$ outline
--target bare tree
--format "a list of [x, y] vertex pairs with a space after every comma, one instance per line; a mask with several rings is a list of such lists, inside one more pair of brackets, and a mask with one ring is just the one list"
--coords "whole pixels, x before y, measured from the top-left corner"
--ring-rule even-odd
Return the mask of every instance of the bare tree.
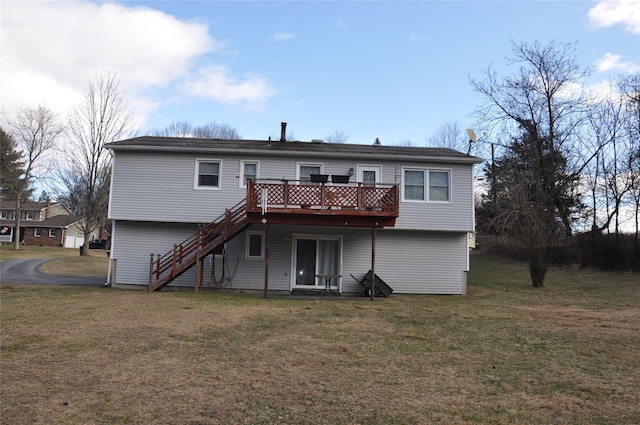
[[194, 127], [190, 122], [183, 120], [172, 120], [167, 126], [161, 129], [156, 129], [151, 131], [151, 135], [155, 136], [168, 137], [193, 137]]
[[[120, 88], [118, 79], [113, 74], [103, 74], [90, 81], [81, 103], [71, 110], [67, 131], [68, 143], [63, 152], [66, 163], [59, 173], [60, 182], [64, 189], [60, 199], [68, 204], [73, 213], [82, 219], [81, 229], [83, 233], [86, 247], [91, 233], [106, 217], [108, 205], [111, 165], [111, 154], [104, 148], [105, 144], [130, 136], [133, 131], [133, 117], [127, 106], [125, 97]], [[83, 255], [87, 255], [86, 249]]]
[[56, 140], [63, 130], [62, 126], [58, 123], [56, 115], [44, 106], [41, 105], [35, 108], [24, 108], [19, 110], [13, 119], [8, 121], [10, 131], [18, 147], [22, 152], [24, 168], [24, 174], [16, 183], [14, 194], [16, 203], [15, 218], [15, 232], [14, 249], [20, 249], [20, 233], [21, 205], [27, 198], [31, 191], [31, 187], [35, 180], [43, 176], [47, 169], [45, 163], [47, 153], [51, 152], [55, 145]]
[[237, 129], [227, 124], [223, 124], [212, 121], [207, 124], [196, 126], [185, 120], [175, 120], [170, 122], [167, 126], [161, 129], [152, 130], [151, 134], [156, 136], [169, 137], [201, 138], [206, 139], [236, 140], [241, 138]]
[[238, 130], [227, 124], [218, 123], [214, 121], [212, 121], [207, 124], [200, 126], [195, 127], [193, 133], [193, 137], [202, 138], [212, 139], [233, 140], [237, 140], [241, 138]]
[[350, 136], [350, 134], [342, 130], [335, 130], [334, 132], [329, 135], [325, 138], [326, 142], [331, 143], [336, 143], [341, 144], [346, 143]]
[[427, 146], [449, 148], [461, 152], [467, 152], [469, 148], [469, 139], [466, 134], [459, 125], [457, 121], [450, 121], [445, 123], [430, 136], [426, 137], [426, 142]]
[[[590, 162], [585, 168], [586, 174], [583, 180], [588, 184], [591, 198], [591, 227], [593, 231], [609, 230], [612, 220], [615, 224], [615, 230], [617, 234], [619, 227], [619, 213], [623, 198], [630, 188], [621, 173], [625, 166], [624, 161], [621, 161], [621, 148], [624, 148], [623, 131], [624, 118], [623, 113], [623, 104], [620, 96], [612, 96], [592, 105], [587, 113], [588, 123], [584, 133], [587, 138], [592, 140], [591, 146], [585, 146], [585, 150], [590, 157], [590, 152], [595, 152], [595, 160]], [[601, 211], [605, 211], [604, 222], [600, 219]]]
[[625, 108], [625, 125], [624, 130], [629, 142], [628, 162], [630, 190], [629, 190], [633, 204], [634, 214], [634, 247], [636, 264], [640, 263], [640, 221], [639, 217], [640, 209], [640, 142], [640, 100], [640, 72], [620, 79], [619, 84], [620, 91]]
[[529, 268], [533, 286], [542, 287], [556, 246], [571, 234], [574, 214], [579, 205], [576, 192], [579, 173], [585, 164], [578, 164], [574, 154], [577, 144], [576, 130], [584, 119], [584, 98], [581, 88], [587, 72], [575, 61], [575, 44], [562, 44], [554, 41], [546, 45], [539, 44], [513, 43], [513, 57], [510, 63], [518, 67], [514, 75], [500, 76], [489, 68], [483, 81], [471, 80], [471, 85], [486, 101], [476, 111], [477, 118], [491, 127], [497, 127], [512, 137], [505, 158], [521, 161], [522, 173], [514, 167], [501, 183], [508, 196], [496, 197], [503, 202], [495, 208], [499, 231], [523, 248], [529, 259]]

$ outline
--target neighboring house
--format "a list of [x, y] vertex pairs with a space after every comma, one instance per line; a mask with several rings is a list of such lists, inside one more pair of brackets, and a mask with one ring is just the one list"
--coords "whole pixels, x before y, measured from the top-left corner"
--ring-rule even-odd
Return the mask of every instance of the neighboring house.
[[111, 284], [116, 287], [147, 286], [152, 290], [168, 285], [278, 291], [322, 291], [328, 283], [333, 291], [355, 293], [364, 290], [358, 281], [371, 269], [397, 293], [428, 294], [465, 294], [468, 268], [468, 234], [474, 230], [473, 167], [480, 159], [450, 149], [325, 143], [318, 141], [306, 142], [141, 137], [107, 144], [114, 154], [109, 216], [112, 221], [111, 260]]
[[[60, 203], [26, 201], [21, 204], [20, 233], [20, 243], [29, 246], [63, 246], [69, 248], [76, 248], [83, 245], [83, 233], [79, 226], [82, 222], [76, 218], [67, 207]], [[15, 201], [9, 201], [1, 200], [0, 205], [0, 243], [14, 243], [16, 218]]]

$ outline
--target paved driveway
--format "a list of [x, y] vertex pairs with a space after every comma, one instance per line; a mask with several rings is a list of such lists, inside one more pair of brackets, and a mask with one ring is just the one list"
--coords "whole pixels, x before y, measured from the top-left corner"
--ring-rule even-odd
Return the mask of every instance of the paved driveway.
[[103, 286], [106, 281], [106, 277], [101, 277], [97, 278], [93, 277], [62, 276], [45, 274], [39, 271], [39, 267], [51, 259], [15, 259], [5, 261], [0, 263], [0, 283], [17, 283], [50, 284], [74, 285], [85, 286]]

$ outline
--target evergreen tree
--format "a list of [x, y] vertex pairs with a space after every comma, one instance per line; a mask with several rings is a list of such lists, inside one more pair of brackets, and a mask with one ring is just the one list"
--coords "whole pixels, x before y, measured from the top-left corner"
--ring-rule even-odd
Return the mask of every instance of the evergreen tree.
[[21, 152], [17, 150], [16, 143], [12, 136], [0, 128], [0, 199], [8, 201], [15, 200], [18, 193], [22, 192], [23, 201], [30, 196], [31, 191], [24, 188], [26, 182], [24, 165]]

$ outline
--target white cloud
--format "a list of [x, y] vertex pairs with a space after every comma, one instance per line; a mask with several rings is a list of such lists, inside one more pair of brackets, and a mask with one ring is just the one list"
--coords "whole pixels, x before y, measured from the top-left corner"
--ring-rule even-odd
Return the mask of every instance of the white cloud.
[[228, 72], [228, 68], [220, 66], [201, 67], [194, 76], [189, 79], [182, 87], [183, 92], [191, 96], [207, 98], [226, 104], [240, 104], [245, 108], [258, 111], [263, 109], [265, 100], [276, 92], [269, 84], [265, 78], [254, 75], [246, 75], [241, 82]]
[[[21, 107], [30, 107], [43, 104], [62, 116], [81, 98], [89, 80], [102, 72], [116, 73], [120, 79], [122, 88], [141, 119], [171, 97], [172, 93], [163, 90], [179, 86], [191, 75], [198, 74], [194, 69], [204, 55], [223, 50], [225, 46], [210, 36], [208, 27], [201, 22], [180, 20], [168, 14], [146, 7], [136, 7], [123, 4], [70, 1], [62, 2], [16, 2], [3, 2], [0, 26], [1, 47], [0, 94], [5, 113]], [[251, 99], [250, 93], [267, 93], [265, 81], [249, 77], [239, 84], [227, 73], [217, 81], [217, 88], [222, 94], [221, 99]]]
[[276, 33], [272, 38], [273, 41], [286, 41], [295, 38], [295, 34], [293, 33]]
[[593, 7], [588, 11], [588, 17], [591, 23], [597, 28], [608, 27], [619, 24], [623, 24], [628, 31], [635, 34], [640, 34], [640, 0], [601, 0]]
[[623, 61], [622, 56], [608, 52], [604, 56], [597, 60], [595, 64], [596, 68], [599, 72], [604, 72], [612, 70], [616, 70], [628, 73], [633, 73], [640, 70], [640, 65], [634, 63], [629, 61]]

